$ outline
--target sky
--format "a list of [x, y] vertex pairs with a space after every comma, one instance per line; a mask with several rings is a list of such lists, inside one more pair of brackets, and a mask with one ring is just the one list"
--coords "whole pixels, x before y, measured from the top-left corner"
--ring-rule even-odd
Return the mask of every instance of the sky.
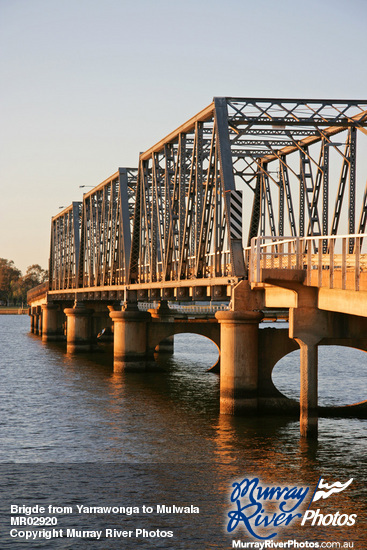
[[12, 260], [23, 273], [29, 265], [37, 263], [46, 269], [48, 265], [51, 217], [73, 201], [82, 200], [82, 185], [95, 186], [117, 171], [119, 166], [137, 167], [139, 155], [209, 104], [214, 96], [350, 99], [367, 99], [366, 49], [367, 0], [220, 0], [132, 0], [0, 0], [0, 257]]

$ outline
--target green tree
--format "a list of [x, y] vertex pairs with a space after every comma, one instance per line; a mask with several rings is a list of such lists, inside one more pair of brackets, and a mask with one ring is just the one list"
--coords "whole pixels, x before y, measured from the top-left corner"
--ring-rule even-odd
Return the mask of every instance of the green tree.
[[17, 283], [21, 276], [21, 271], [15, 267], [14, 262], [7, 260], [3, 258], [0, 258], [0, 301], [8, 305], [14, 302], [14, 291]]
[[41, 268], [40, 264], [33, 264], [27, 268], [25, 275], [21, 277], [14, 283], [13, 294], [19, 304], [21, 302], [26, 302], [27, 298], [27, 292], [33, 288], [44, 282], [48, 279], [48, 272]]

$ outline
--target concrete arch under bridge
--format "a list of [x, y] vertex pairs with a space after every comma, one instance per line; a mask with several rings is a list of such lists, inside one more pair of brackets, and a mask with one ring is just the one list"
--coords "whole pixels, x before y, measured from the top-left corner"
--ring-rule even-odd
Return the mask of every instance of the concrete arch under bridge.
[[[277, 412], [281, 414], [299, 414], [299, 402], [289, 398], [280, 392], [275, 385], [272, 378], [273, 371], [278, 362], [290, 353], [301, 348], [295, 340], [290, 338], [288, 328], [281, 329], [271, 327], [259, 329], [258, 336], [258, 411], [265, 414]], [[219, 357], [215, 365], [207, 370], [220, 374], [220, 361], [221, 357], [220, 340], [220, 324], [214, 319], [194, 319], [190, 320], [168, 319], [163, 315], [159, 316], [156, 310], [150, 310], [152, 317], [152, 322], [148, 323], [148, 347], [151, 354], [155, 349], [159, 350], [160, 344], [174, 335], [188, 333], [196, 334], [207, 338], [217, 346]], [[367, 401], [345, 406], [318, 406], [319, 416], [352, 416], [367, 417]], [[335, 346], [355, 348], [367, 352], [367, 338], [336, 338], [325, 338], [319, 342], [318, 346]]]
[[[136, 360], [140, 354], [141, 358], [153, 357], [155, 349], [159, 351], [160, 344], [176, 334], [191, 333], [208, 338], [217, 346], [219, 353], [219, 360], [210, 370], [220, 373], [222, 386], [228, 376], [226, 372], [227, 357], [222, 356], [226, 353], [225, 336], [221, 335], [223, 328], [221, 317], [234, 316], [233, 312], [228, 311], [217, 314], [217, 319], [175, 319], [172, 312], [166, 305], [161, 304], [160, 308], [145, 313], [136, 311], [122, 311], [110, 313], [115, 325], [115, 342], [123, 342], [123, 347], [119, 349], [115, 344], [115, 370], [131, 368], [135, 369], [137, 365]], [[254, 335], [252, 343], [256, 344], [257, 367], [252, 379], [247, 380], [247, 388], [236, 390], [236, 380], [249, 377], [249, 365], [254, 357], [248, 357], [249, 349], [245, 349], [241, 359], [241, 374], [230, 373], [231, 385], [235, 388], [230, 397], [232, 407], [235, 399], [252, 399], [255, 403], [252, 412], [264, 413], [299, 414], [300, 403], [287, 397], [276, 388], [272, 379], [272, 372], [278, 361], [293, 351], [300, 349], [297, 339], [291, 338], [288, 329], [270, 328], [258, 329], [258, 323], [262, 315], [256, 312], [251, 312], [249, 320], [245, 321], [246, 330], [250, 329]], [[328, 312], [331, 336], [320, 339], [317, 346], [327, 346], [334, 345], [354, 348], [367, 351], [367, 340], [363, 326], [359, 317]], [[318, 411], [321, 416], [352, 416], [367, 417], [367, 402], [343, 407], [318, 407]], [[124, 331], [129, 324], [134, 332], [134, 347], [139, 341], [137, 335], [140, 330], [140, 349], [131, 348], [132, 341]], [[240, 348], [240, 341], [244, 335], [245, 347], [252, 348], [245, 335], [238, 333], [235, 348]], [[221, 402], [225, 401], [226, 389], [221, 387]], [[237, 327], [242, 325], [243, 319], [236, 320]], [[219, 370], [222, 358], [224, 365], [223, 371]], [[253, 393], [249, 387], [252, 382], [255, 386]], [[251, 409], [246, 408], [247, 412], [251, 414]]]
[[171, 336], [184, 333], [191, 333], [203, 336], [212, 341], [220, 351], [220, 330], [218, 322], [215, 318], [208, 318], [202, 319], [198, 318], [194, 319], [177, 318], [169, 308], [166, 302], [162, 302], [159, 308], [148, 310], [151, 316], [151, 322], [148, 326], [148, 350], [153, 350], [165, 339]]
[[134, 308], [121, 311], [111, 311], [110, 316], [114, 324], [114, 370], [136, 370], [140, 364], [144, 369], [144, 360], [153, 358], [155, 352], [168, 351], [170, 341], [175, 335], [186, 333], [196, 334], [207, 338], [213, 342], [220, 351], [220, 326], [215, 318], [201, 319], [193, 319], [175, 318], [174, 313], [168, 307], [164, 300], [158, 309], [151, 309], [147, 313]]
[[[290, 338], [288, 328], [279, 329], [277, 328], [264, 328], [259, 331], [258, 360], [258, 373], [259, 377], [258, 386], [258, 410], [267, 413], [277, 410], [279, 414], [299, 414], [300, 405], [298, 401], [288, 398], [278, 390], [273, 381], [272, 376], [273, 371], [278, 362], [292, 352], [301, 349], [295, 339]], [[360, 403], [344, 406], [318, 406], [318, 410], [319, 416], [339, 416], [343, 417], [350, 416], [367, 417], [367, 400]], [[367, 337], [361, 337], [339, 338], [325, 338], [320, 341], [318, 346], [336, 346], [352, 348], [367, 352]]]
[[[288, 328], [281, 329], [270, 327], [259, 330], [258, 335], [258, 412], [269, 413], [278, 412], [282, 414], [299, 414], [299, 402], [288, 398], [277, 389], [272, 378], [273, 371], [278, 362], [292, 352], [301, 349], [296, 340], [290, 338]], [[209, 370], [220, 374], [220, 361], [221, 357], [220, 340], [220, 325], [215, 319], [202, 320], [198, 319], [186, 320], [160, 318], [155, 311], [151, 311], [153, 322], [148, 324], [148, 346], [151, 353], [163, 342], [170, 337], [178, 334], [191, 333], [205, 337], [212, 341], [218, 348], [219, 356], [217, 363]], [[343, 416], [354, 415], [367, 417], [367, 401], [346, 406], [318, 407], [320, 416]], [[367, 338], [325, 338], [319, 342], [318, 346], [336, 346], [354, 348], [367, 352]]]
[[[148, 332], [148, 348], [151, 353], [155, 351], [161, 352], [165, 350], [164, 343], [176, 335], [183, 334], [195, 334], [206, 338], [215, 344], [217, 348], [220, 357], [220, 328], [218, 322], [214, 319], [200, 320], [202, 319], [194, 319], [189, 321], [177, 319], [172, 322], [155, 322], [149, 323]], [[219, 373], [220, 366], [220, 358], [208, 371], [209, 370]]]
[[[55, 339], [63, 339], [64, 335], [58, 326], [65, 317], [64, 311], [68, 320], [67, 347], [69, 352], [87, 351], [91, 344], [91, 327], [98, 327], [107, 321], [114, 324], [114, 370], [144, 368], [145, 359], [152, 359], [155, 351], [168, 351], [170, 346], [169, 339], [178, 334], [191, 333], [206, 337], [216, 345], [219, 351], [219, 360], [210, 370], [220, 373], [222, 387], [227, 379], [233, 390], [228, 392], [225, 386], [221, 388], [221, 401], [225, 402], [229, 394], [230, 407], [236, 407], [236, 403], [242, 399], [242, 395], [253, 397], [255, 407], [246, 409], [245, 414], [263, 413], [298, 414], [300, 407], [299, 403], [284, 396], [275, 386], [272, 379], [272, 372], [279, 360], [300, 347], [293, 325], [293, 338], [291, 338], [288, 329], [268, 328], [259, 329], [258, 324], [262, 315], [254, 310], [250, 315], [255, 319], [240, 319], [234, 321], [234, 331], [229, 340], [224, 334], [226, 327], [220, 317], [237, 317], [237, 312], [224, 311], [217, 314], [217, 318], [195, 319], [177, 318], [177, 313], [169, 309], [166, 302], [162, 301], [158, 309], [143, 312], [134, 308], [116, 311], [110, 306], [99, 313], [80, 304], [72, 308], [70, 302], [65, 310], [55, 305], [47, 304], [34, 309], [40, 310], [37, 315], [32, 315], [32, 325], [40, 327], [39, 333], [46, 342], [49, 338], [51, 328]], [[316, 345], [335, 345], [349, 347], [367, 351], [367, 320], [361, 317], [333, 312], [323, 312], [326, 327]], [[318, 414], [323, 415], [345, 415], [366, 416], [367, 404], [357, 404], [346, 407], [318, 407]], [[245, 342], [244, 349], [238, 353], [239, 371], [226, 375], [228, 360], [228, 341], [230, 346], [229, 354]], [[257, 341], [255, 353], [249, 358], [248, 353]], [[238, 288], [242, 288], [245, 294], [249, 292], [248, 285], [243, 284]], [[251, 374], [248, 367], [251, 363], [257, 366]], [[252, 334], [237, 332], [241, 327]], [[34, 322], [34, 317], [43, 318], [43, 321]], [[257, 293], [250, 291], [252, 296], [261, 296]], [[93, 318], [98, 314], [98, 322]], [[260, 304], [252, 303], [253, 308]], [[222, 362], [221, 373], [218, 367]], [[293, 322], [296, 315], [293, 311]]]

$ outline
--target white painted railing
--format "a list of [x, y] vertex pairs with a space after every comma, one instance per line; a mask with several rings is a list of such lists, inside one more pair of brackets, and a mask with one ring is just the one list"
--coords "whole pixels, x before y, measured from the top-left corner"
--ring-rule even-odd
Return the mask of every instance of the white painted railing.
[[[250, 248], [245, 249], [246, 260], [249, 267], [249, 279], [251, 283], [263, 283], [263, 270], [305, 270], [305, 284], [316, 286], [325, 286], [333, 288], [360, 290], [361, 276], [367, 272], [367, 234], [353, 234], [353, 235], [309, 237], [302, 238], [265, 236], [252, 238]], [[353, 247], [353, 253], [347, 252]]]

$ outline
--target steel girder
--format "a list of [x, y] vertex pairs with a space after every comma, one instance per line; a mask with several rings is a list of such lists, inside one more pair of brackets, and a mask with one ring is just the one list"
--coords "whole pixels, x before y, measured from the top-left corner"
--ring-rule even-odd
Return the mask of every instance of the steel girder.
[[81, 227], [81, 239], [79, 269], [79, 288], [100, 287], [126, 284], [129, 265], [131, 242], [131, 231], [130, 222], [133, 216], [136, 188], [137, 169], [129, 168], [119, 168], [118, 172], [84, 195], [83, 200]]
[[83, 195], [83, 202], [75, 202], [52, 219], [51, 226], [51, 245], [49, 269], [50, 290], [61, 290], [126, 284], [129, 267], [131, 240], [131, 226], [135, 204], [137, 169], [131, 168], [120, 168], [115, 174], [88, 192]]
[[[50, 270], [51, 285], [53, 289], [100, 287], [115, 285], [181, 282], [246, 276], [243, 248], [256, 235], [318, 236], [354, 233], [356, 228], [357, 204], [362, 203], [358, 231], [365, 230], [367, 214], [367, 193], [363, 193], [361, 172], [366, 171], [360, 151], [367, 143], [367, 101], [230, 98], [215, 98], [210, 105], [140, 156], [138, 169], [121, 169], [109, 179], [84, 195], [82, 207], [76, 203], [52, 219]], [[323, 243], [323, 252], [327, 252], [326, 240], [311, 241], [316, 251], [318, 241]], [[354, 241], [349, 239], [349, 251], [353, 253]]]
[[73, 202], [72, 204], [57, 215], [52, 218], [51, 223], [51, 238], [49, 268], [49, 276], [50, 290], [58, 290], [73, 289], [77, 288], [77, 282], [79, 261], [80, 243], [80, 234], [81, 212], [82, 202]]
[[[355, 232], [356, 201], [358, 196], [357, 179], [357, 132], [361, 135], [366, 146], [367, 101], [351, 100], [315, 100], [227, 98], [229, 127], [236, 185], [241, 179], [244, 185], [253, 192], [253, 204], [247, 242], [249, 246], [252, 236], [264, 235], [318, 236], [341, 233], [346, 234]], [[344, 194], [348, 194], [348, 207], [344, 209], [343, 227], [339, 227]], [[341, 171], [339, 183], [335, 174], [338, 167]], [[331, 140], [338, 133], [338, 143]], [[353, 243], [351, 239], [349, 252], [353, 252]], [[333, 194], [335, 205], [332, 213]], [[333, 223], [329, 226], [330, 213]], [[322, 250], [326, 252], [325, 243]]]
[[234, 179], [227, 116], [227, 106], [224, 98], [216, 98], [213, 104], [158, 144], [140, 156], [132, 246], [130, 283], [189, 280], [197, 278], [216, 277], [245, 276], [245, 268], [242, 249], [242, 235], [235, 237], [231, 236], [231, 192], [236, 191]]
[[[242, 246], [250, 243], [252, 236], [262, 235], [321, 236], [338, 230], [344, 193], [348, 193], [348, 203], [342, 233], [353, 233], [355, 229], [357, 131], [367, 135], [367, 101], [228, 98], [216, 98], [209, 106], [140, 156], [131, 261], [130, 283], [141, 283], [245, 275]], [[244, 193], [242, 239], [232, 239], [230, 194], [241, 189]], [[339, 160], [343, 167], [338, 187], [334, 172]], [[329, 224], [333, 192], [336, 197], [331, 228]], [[337, 133], [340, 142], [331, 141]]]

